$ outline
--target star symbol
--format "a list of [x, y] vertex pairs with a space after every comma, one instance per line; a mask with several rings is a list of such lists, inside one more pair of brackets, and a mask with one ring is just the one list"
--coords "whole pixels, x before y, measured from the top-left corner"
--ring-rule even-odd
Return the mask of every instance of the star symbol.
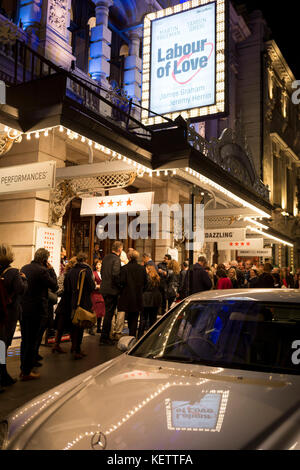
[[122, 205], [122, 201], [121, 200], [117, 202], [117, 206], [120, 207]]
[[241, 246], [245, 246], [245, 244], [243, 243], [241, 243]]
[[239, 244], [238, 241], [237, 243], [236, 241], [235, 246], [237, 246], [238, 248]]
[[250, 242], [249, 243], [248, 241], [247, 246], [250, 246]]
[[104, 205], [104, 201], [100, 201], [102, 202], [98, 203], [100, 207], [103, 207]]
[[233, 246], [233, 243], [231, 241], [230, 246]]
[[133, 201], [132, 199], [131, 201], [130, 197], [127, 202], [127, 206], [131, 206]]
[[114, 204], [112, 200], [107, 204], [111, 207], [113, 207], [113, 203]]

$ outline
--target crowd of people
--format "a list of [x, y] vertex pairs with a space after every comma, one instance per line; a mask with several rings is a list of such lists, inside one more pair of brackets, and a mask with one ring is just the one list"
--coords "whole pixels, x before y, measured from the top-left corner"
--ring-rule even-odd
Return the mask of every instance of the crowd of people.
[[[0, 340], [5, 346], [6, 353], [12, 342], [18, 320], [21, 327], [21, 343], [20, 380], [25, 381], [37, 379], [41, 376], [36, 370], [41, 367], [43, 358], [39, 353], [43, 335], [51, 322], [55, 329], [55, 342], [52, 348], [52, 354], [67, 354], [61, 346], [63, 332], [69, 331], [71, 339], [71, 355], [76, 360], [81, 359], [87, 355], [82, 349], [84, 326], [72, 323], [73, 316], [78, 306], [97, 315], [96, 325], [88, 329], [90, 335], [100, 334], [99, 345], [114, 345], [123, 334], [126, 319], [128, 324], [129, 335], [139, 338], [155, 323], [159, 314], [163, 314], [177, 302], [193, 294], [213, 289], [266, 288], [300, 288], [300, 269], [293, 275], [290, 268], [275, 268], [269, 263], [256, 266], [251, 261], [241, 262], [233, 261], [227, 264], [208, 266], [206, 258], [202, 256], [198, 257], [198, 262], [190, 267], [187, 260], [181, 265], [167, 253], [161, 263], [156, 264], [149, 253], [141, 254], [131, 248], [125, 254], [122, 242], [114, 241], [111, 252], [102, 259], [99, 245], [95, 246], [93, 268], [87, 264], [88, 256], [81, 252], [71, 259], [67, 261], [66, 251], [62, 248], [60, 274], [58, 278], [49, 261], [49, 252], [42, 248], [37, 250], [31, 263], [19, 270], [11, 266], [15, 257], [10, 246], [5, 244], [0, 245]], [[17, 382], [9, 374], [6, 367], [6, 360], [0, 357], [0, 390]]]

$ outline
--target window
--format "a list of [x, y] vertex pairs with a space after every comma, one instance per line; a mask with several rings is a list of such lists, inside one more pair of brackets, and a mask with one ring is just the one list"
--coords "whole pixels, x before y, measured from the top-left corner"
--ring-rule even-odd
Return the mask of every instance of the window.
[[146, 358], [187, 363], [195, 363], [213, 366], [280, 373], [299, 374], [300, 352], [300, 304], [268, 303], [246, 300], [233, 299], [224, 301], [196, 301], [184, 302], [174, 309], [159, 322], [132, 351], [132, 355]]

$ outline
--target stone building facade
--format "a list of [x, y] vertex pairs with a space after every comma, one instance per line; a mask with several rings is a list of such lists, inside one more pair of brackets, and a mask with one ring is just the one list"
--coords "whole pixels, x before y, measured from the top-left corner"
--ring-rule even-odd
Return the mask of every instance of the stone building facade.
[[[16, 256], [16, 265], [28, 263], [36, 247], [36, 232], [39, 227], [63, 227], [63, 240], [68, 244], [70, 256], [79, 246], [74, 237], [76, 230], [83, 234], [79, 247], [92, 253], [97, 217], [85, 219], [79, 216], [80, 198], [87, 196], [155, 191], [155, 203], [188, 204], [194, 187], [198, 189], [196, 199], [205, 204], [205, 229], [247, 228], [249, 221], [269, 216], [264, 221], [274, 238], [269, 238], [248, 230], [248, 237], [264, 237], [264, 247], [272, 247], [272, 260], [275, 264], [300, 266], [300, 253], [297, 245], [293, 246], [300, 236], [298, 205], [300, 135], [299, 130], [299, 107], [291, 103], [292, 85], [295, 79], [274, 41], [266, 41], [267, 25], [259, 11], [249, 15], [241, 14], [230, 2], [229, 11], [229, 112], [228, 117], [195, 123], [178, 124], [178, 133], [185, 125], [187, 138], [180, 141], [185, 151], [184, 161], [180, 161], [170, 143], [167, 130], [165, 140], [170, 148], [168, 156], [162, 156], [155, 143], [156, 135], [139, 124], [142, 89], [142, 54], [143, 20], [145, 14], [182, 3], [176, 0], [88, 0], [84, 2], [77, 0], [16, 0], [13, 7], [4, 2], [0, 22], [0, 79], [6, 83], [7, 105], [1, 106], [0, 118], [3, 142], [7, 142], [7, 128], [16, 130], [16, 138], [22, 135], [22, 142], [14, 144], [0, 156], [0, 168], [42, 161], [55, 161], [58, 169], [108, 164], [105, 174], [118, 175], [113, 186], [103, 182], [98, 173], [79, 175], [75, 178], [57, 179], [56, 191], [8, 194], [0, 196], [0, 239], [12, 243]], [[168, 249], [178, 249], [180, 262], [188, 256], [184, 240], [175, 240], [172, 227], [168, 239], [136, 241], [135, 247], [141, 251], [151, 251], [154, 259], [160, 261]], [[217, 243], [207, 243], [195, 256], [204, 251], [210, 261], [229, 261], [237, 256], [236, 250], [218, 250]], [[28, 56], [24, 56], [24, 49], [16, 49], [16, 41], [27, 45]], [[57, 217], [53, 217], [53, 207], [59, 208]], [[125, 167], [114, 165], [119, 159]], [[71, 192], [64, 198], [62, 189]]]

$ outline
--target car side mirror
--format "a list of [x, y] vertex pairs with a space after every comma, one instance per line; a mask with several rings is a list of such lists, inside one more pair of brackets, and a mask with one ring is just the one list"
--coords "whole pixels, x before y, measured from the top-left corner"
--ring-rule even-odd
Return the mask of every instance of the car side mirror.
[[125, 352], [132, 348], [136, 342], [136, 338], [132, 336], [123, 336], [118, 342], [117, 347], [120, 351]]

